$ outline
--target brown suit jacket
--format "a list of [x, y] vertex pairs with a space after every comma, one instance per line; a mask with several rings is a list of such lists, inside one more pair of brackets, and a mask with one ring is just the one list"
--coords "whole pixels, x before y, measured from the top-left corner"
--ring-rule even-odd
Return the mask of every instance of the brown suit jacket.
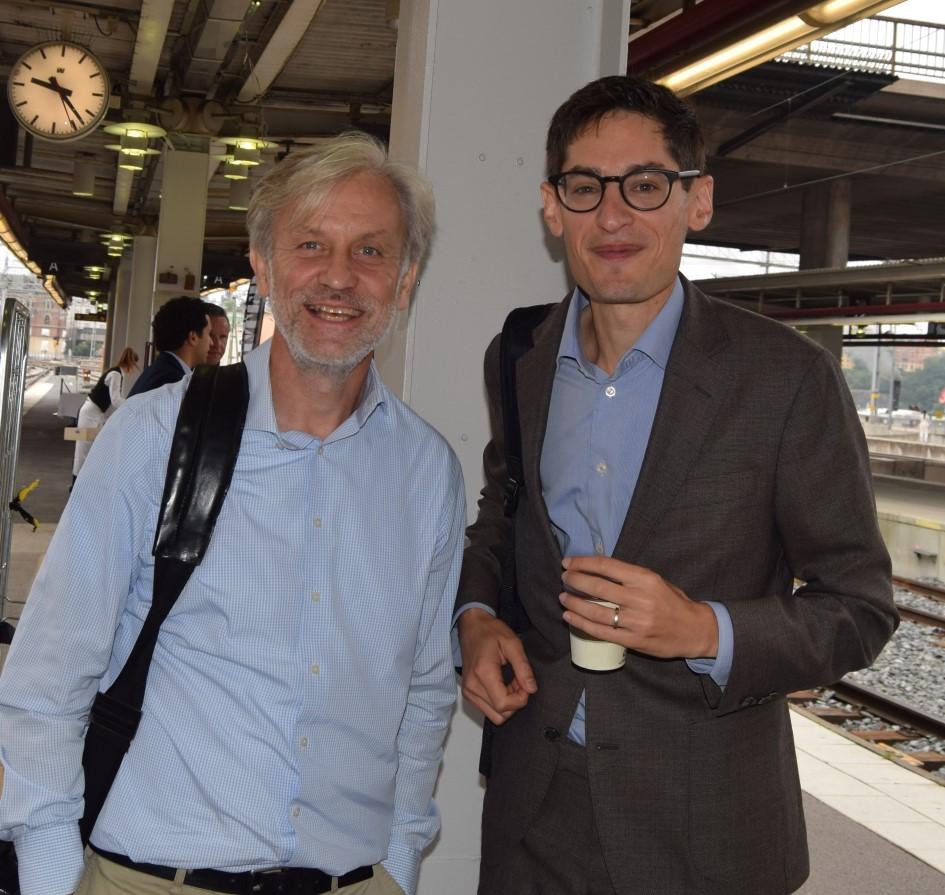
[[[581, 691], [586, 690], [588, 778], [605, 859], [618, 893], [673, 895], [763, 895], [793, 892], [808, 875], [807, 847], [797, 769], [785, 693], [829, 683], [873, 660], [896, 627], [888, 556], [877, 529], [865, 438], [838, 364], [825, 350], [781, 324], [706, 297], [684, 280], [685, 301], [642, 471], [613, 555], [654, 570], [697, 600], [721, 600], [730, 611], [734, 632], [734, 660], [725, 692], [684, 663], [629, 652], [625, 669], [609, 674], [584, 673], [570, 664], [568, 635], [559, 603], [561, 556], [542, 497], [539, 466], [555, 367], [568, 301], [559, 304], [536, 330], [534, 347], [516, 366], [526, 486], [515, 518], [518, 591], [532, 627], [522, 638], [540, 688], [525, 707], [496, 731], [483, 818], [483, 863], [500, 862], [509, 844], [520, 840], [539, 810], [556, 763], [556, 739], [565, 735]], [[486, 483], [466, 551], [457, 607], [476, 600], [496, 607], [510, 523], [501, 510], [505, 475], [495, 339], [485, 358], [493, 437], [484, 454]], [[806, 583], [792, 594], [794, 577]]]

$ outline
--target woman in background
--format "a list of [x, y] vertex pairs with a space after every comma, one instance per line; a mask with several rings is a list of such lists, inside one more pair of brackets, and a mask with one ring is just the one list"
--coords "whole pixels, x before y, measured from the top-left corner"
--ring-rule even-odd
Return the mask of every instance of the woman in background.
[[[106, 370], [92, 389], [79, 410], [77, 424], [79, 428], [100, 428], [109, 410], [120, 405], [124, 400], [124, 374], [133, 372], [138, 366], [139, 355], [130, 347], [126, 347], [120, 356], [116, 365]], [[73, 468], [73, 483], [87, 456], [91, 446], [92, 439], [76, 440]]]

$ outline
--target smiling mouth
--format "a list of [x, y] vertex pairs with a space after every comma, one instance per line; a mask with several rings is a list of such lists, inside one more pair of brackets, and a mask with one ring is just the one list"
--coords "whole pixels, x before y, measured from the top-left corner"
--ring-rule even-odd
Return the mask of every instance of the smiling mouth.
[[615, 244], [595, 247], [592, 251], [600, 257], [606, 260], [618, 260], [630, 257], [640, 252], [643, 247], [631, 244]]
[[340, 322], [351, 320], [361, 316], [363, 311], [354, 307], [320, 304], [306, 304], [305, 308], [311, 314], [322, 319]]

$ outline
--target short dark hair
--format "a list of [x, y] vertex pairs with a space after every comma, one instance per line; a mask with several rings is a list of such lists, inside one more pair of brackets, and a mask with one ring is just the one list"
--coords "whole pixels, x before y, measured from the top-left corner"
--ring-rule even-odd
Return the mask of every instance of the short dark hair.
[[222, 307], [206, 300], [204, 303], [205, 310], [208, 317], [228, 317], [226, 310]]
[[[639, 114], [653, 120], [659, 125], [670, 153], [681, 170], [705, 170], [705, 149], [700, 125], [692, 107], [669, 89], [644, 79], [631, 76], [608, 76], [589, 83], [576, 92], [557, 109], [549, 127], [546, 146], [546, 177], [562, 171], [569, 146], [590, 127], [598, 124], [607, 115], [621, 111]], [[688, 189], [689, 181], [684, 181]]]
[[156, 313], [152, 322], [152, 328], [155, 348], [159, 351], [175, 351], [183, 345], [192, 331], [199, 336], [208, 325], [207, 312], [204, 301], [198, 298], [189, 296], [180, 296], [168, 300]]

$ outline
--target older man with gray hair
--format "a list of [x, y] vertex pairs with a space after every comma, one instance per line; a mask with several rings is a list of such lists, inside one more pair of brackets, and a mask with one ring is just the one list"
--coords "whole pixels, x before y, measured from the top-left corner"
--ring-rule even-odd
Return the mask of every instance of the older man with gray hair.
[[384, 388], [371, 359], [375, 347], [408, 301], [433, 230], [432, 192], [415, 171], [388, 160], [381, 144], [362, 134], [348, 134], [286, 158], [259, 182], [248, 211], [252, 266], [277, 322], [274, 338], [245, 357], [250, 400], [236, 468], [208, 550], [159, 632], [139, 727], [83, 854], [77, 822], [83, 810], [82, 737], [90, 703], [124, 665], [151, 600], [154, 566], [151, 551], [172, 434], [187, 380], [127, 401], [96, 441], [35, 584], [0, 681], [0, 753], [4, 774], [0, 832], [16, 842], [24, 895], [106, 895], [197, 891], [366, 895], [414, 892], [420, 855], [440, 826], [432, 795], [455, 690], [448, 634], [466, 516], [460, 467], [444, 440]]

